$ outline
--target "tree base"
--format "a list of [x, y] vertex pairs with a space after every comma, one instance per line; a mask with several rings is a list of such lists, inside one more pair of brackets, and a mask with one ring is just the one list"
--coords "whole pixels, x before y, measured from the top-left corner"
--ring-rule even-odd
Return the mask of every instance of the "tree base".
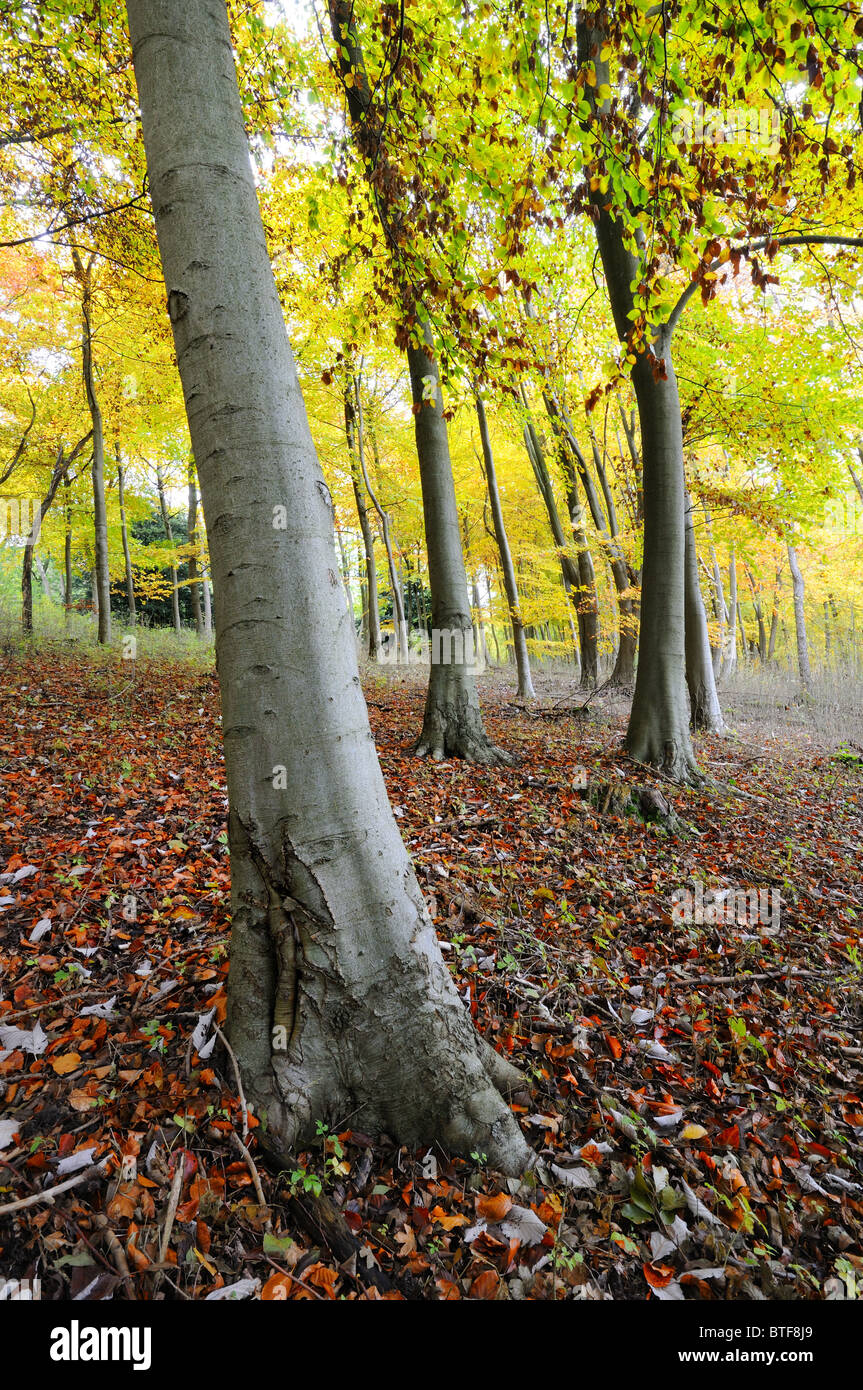
[[289, 1166], [298, 1150], [312, 1145], [319, 1136], [319, 1121], [337, 1128], [345, 1124], [376, 1137], [383, 1134], [415, 1150], [434, 1142], [462, 1158], [481, 1153], [488, 1166], [511, 1177], [526, 1171], [532, 1153], [504, 1097], [526, 1088], [525, 1078], [474, 1031], [469, 1017], [459, 1002], [456, 1032], [464, 1035], [457, 1041], [450, 1030], [432, 1027], [418, 1030], [414, 1024], [400, 1046], [382, 1047], [380, 1038], [369, 1051], [352, 1043], [334, 1058], [331, 1040], [328, 1054], [300, 1042], [286, 1057], [275, 1056], [270, 1074], [244, 1079], [248, 1099], [265, 1122], [258, 1132], [261, 1145], [277, 1164]]
[[422, 731], [414, 750], [416, 757], [429, 757], [437, 761], [450, 757], [460, 758], [467, 762], [486, 765], [509, 766], [517, 762], [513, 756], [493, 743], [485, 731], [475, 689], [474, 678], [458, 668], [433, 666], [431, 670]]
[[688, 734], [688, 728], [676, 738], [663, 736], [654, 728], [633, 728], [632, 720], [624, 742], [625, 750], [634, 762], [656, 769], [672, 781], [684, 785], [703, 786], [704, 778], [697, 765]]

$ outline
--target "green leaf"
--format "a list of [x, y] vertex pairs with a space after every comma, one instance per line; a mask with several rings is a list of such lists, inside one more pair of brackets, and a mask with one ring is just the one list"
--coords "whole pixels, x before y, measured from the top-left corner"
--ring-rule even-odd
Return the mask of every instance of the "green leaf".
[[288, 1235], [279, 1237], [269, 1232], [265, 1232], [263, 1240], [263, 1250], [265, 1254], [280, 1254], [284, 1255], [291, 1247], [294, 1243], [293, 1239]]

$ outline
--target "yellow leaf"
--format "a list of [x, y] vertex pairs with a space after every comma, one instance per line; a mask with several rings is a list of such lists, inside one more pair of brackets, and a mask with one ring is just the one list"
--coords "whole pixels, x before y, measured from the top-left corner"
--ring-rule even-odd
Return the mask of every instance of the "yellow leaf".
[[685, 1126], [681, 1133], [682, 1139], [689, 1139], [693, 1140], [705, 1137], [708, 1132], [706, 1128], [698, 1124], [691, 1123]]
[[217, 1274], [217, 1270], [196, 1247], [193, 1247], [193, 1252], [195, 1257], [208, 1272], [215, 1277]]

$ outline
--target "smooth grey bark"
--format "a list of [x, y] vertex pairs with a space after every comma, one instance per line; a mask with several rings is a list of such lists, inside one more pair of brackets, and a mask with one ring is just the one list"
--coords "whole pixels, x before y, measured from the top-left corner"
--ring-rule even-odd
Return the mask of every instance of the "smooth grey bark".
[[[29, 537], [24, 547], [22, 559], [22, 631], [29, 636], [33, 630], [32, 591], [32, 576], [35, 548], [44, 519], [54, 501], [61, 482], [69, 486], [68, 470], [91, 437], [91, 431], [77, 443], [67, 457], [61, 444], [56, 458], [47, 490], [40, 503], [38, 517], [34, 519], [34, 526], [30, 533], [30, 537], [35, 536], [32, 544]], [[71, 592], [71, 552], [69, 552], [66, 576], [66, 590]], [[46, 596], [50, 598], [50, 590], [43, 570], [39, 570]], [[66, 504], [68, 509], [68, 493]]]
[[39, 578], [45, 598], [52, 602], [55, 596], [52, 592], [50, 580], [46, 567], [38, 553], [34, 551], [33, 558], [33, 566]]
[[[400, 284], [402, 324], [411, 385], [432, 604], [432, 647], [429, 679], [422, 730], [414, 752], [438, 760], [452, 755], [483, 764], [510, 763], [514, 760], [491, 742], [482, 724], [473, 657], [473, 630], [438, 362], [427, 314], [409, 282]], [[402, 238], [408, 235], [403, 210], [389, 192], [403, 185], [403, 176], [388, 160], [384, 123], [365, 69], [362, 47], [357, 35], [353, 0], [328, 0], [328, 10], [336, 48], [335, 64], [344, 83], [350, 121], [397, 277], [402, 259]]]
[[[581, 680], [584, 685], [596, 685], [598, 678], [598, 606], [595, 572], [584, 525], [584, 507], [580, 498], [576, 473], [570, 451], [578, 464], [580, 452], [555, 396], [549, 389], [544, 389], [543, 398], [557, 448], [558, 459], [565, 485], [567, 506], [576, 553], [578, 602], [577, 607], [581, 656]], [[538, 437], [534, 428], [535, 446], [539, 448], [541, 465], [546, 472]], [[588, 479], [584, 492], [589, 496], [592, 485]], [[526, 394], [522, 388], [522, 399], [526, 402]], [[551, 485], [548, 481], [545, 485], [551, 492]], [[586, 479], [582, 473], [582, 484]]]
[[174, 630], [178, 635], [181, 630], [181, 622], [179, 605], [178, 578], [173, 546], [173, 534], [168, 511], [161, 468], [157, 466], [156, 472], [158, 495], [162, 520], [166, 538], [171, 549], [171, 558], [169, 562], [172, 590], [172, 613]]
[[684, 494], [685, 518], [685, 670], [690, 699], [690, 721], [694, 729], [702, 729], [719, 734], [725, 727], [718, 698], [704, 602], [699, 581], [698, 562], [691, 498], [686, 490]]
[[750, 566], [746, 563], [745, 570], [750, 590], [758, 631], [758, 649], [759, 657], [762, 663], [766, 662], [767, 652], [767, 634], [764, 621], [763, 608], [758, 587], [755, 582]]
[[68, 623], [71, 619], [72, 597], [72, 520], [71, 497], [71, 484], [67, 474], [64, 479], [64, 620]]
[[839, 610], [832, 592], [829, 592], [827, 601], [829, 606], [829, 611], [832, 616], [832, 622], [838, 660], [845, 664], [848, 655], [841, 625]]
[[430, 333], [425, 329], [426, 348], [409, 345], [407, 353], [412, 388], [417, 452], [420, 464], [428, 569], [432, 608], [432, 658], [422, 732], [415, 750], [419, 756], [431, 755], [435, 759], [454, 756], [481, 763], [510, 763], [511, 756], [493, 745], [483, 727], [476, 686], [473, 625], [437, 361], [430, 357]]
[[485, 1152], [491, 1165], [511, 1174], [523, 1169], [530, 1151], [500, 1091], [520, 1081], [516, 1070], [476, 1034], [442, 957], [428, 912], [388, 801], [359, 680], [354, 639], [337, 573], [331, 498], [316, 458], [268, 254], [243, 119], [224, 0], [127, 0], [153, 209], [191, 438], [199, 473], [215, 586], [215, 615], [229, 807], [232, 901], [228, 1029], [249, 1100], [268, 1122], [256, 1133], [281, 1162], [297, 1144], [314, 1140], [317, 1120], [393, 1136], [401, 1144], [437, 1141], [458, 1153]]
[[[631, 372], [640, 425], [644, 504], [644, 555], [637, 673], [625, 746], [633, 759], [655, 766], [677, 781], [698, 782], [700, 777], [691, 743], [685, 669], [685, 570], [683, 438], [680, 402], [672, 355], [672, 329], [664, 324], [656, 330], [648, 353], [642, 345]], [[627, 343], [632, 326], [633, 284], [638, 282], [640, 267], [626, 243], [623, 225], [608, 212], [602, 193], [591, 194], [591, 212], [616, 330], [621, 343]], [[586, 93], [598, 121], [602, 105], [595, 95], [608, 80], [608, 67], [601, 57], [603, 31], [582, 20], [578, 24], [578, 61], [594, 66], [597, 86]]]
[[767, 657], [768, 662], [772, 662], [775, 658], [775, 647], [779, 624], [778, 597], [781, 586], [781, 568], [777, 567], [774, 587], [771, 619], [768, 644]]
[[807, 694], [811, 694], [813, 690], [807, 637], [804, 602], [805, 596], [805, 586], [794, 546], [788, 541], [787, 550], [792, 580], [798, 666], [798, 670], [802, 686]]
[[635, 411], [629, 418], [626, 413], [622, 402], [617, 395], [618, 408], [633, 467], [634, 490], [636, 495], [630, 499], [632, 525], [637, 526], [643, 519], [643, 467], [635, 436]]
[[615, 548], [609, 551], [609, 562], [617, 595], [619, 619], [618, 624], [618, 648], [610, 681], [612, 685], [629, 686], [634, 682], [638, 629], [638, 599], [632, 592], [638, 580], [626, 561], [619, 543], [620, 530], [613, 498], [605, 467], [605, 460], [597, 452], [595, 460], [598, 475], [605, 499], [609, 525], [610, 539]]
[[345, 548], [341, 531], [337, 525], [335, 529], [341, 565], [341, 571], [345, 594], [346, 607], [350, 623], [354, 625], [354, 616], [353, 597], [351, 583], [350, 563]]
[[409, 661], [409, 652], [402, 590], [394, 559], [389, 517], [379, 502], [377, 494], [371, 483], [366, 465], [364, 416], [361, 392], [361, 377], [357, 374], [352, 381], [356, 429], [356, 451], [363, 483], [377, 515], [386, 554], [392, 595], [394, 628], [398, 663], [405, 664]]
[[469, 579], [473, 638], [473, 650], [477, 669], [485, 669], [488, 663], [484, 624], [482, 616], [482, 606], [476, 574], [471, 555], [469, 519], [466, 506], [462, 511], [463, 554]]
[[[644, 548], [637, 674], [625, 744], [634, 759], [654, 765], [678, 781], [697, 781], [699, 775], [690, 739], [685, 678], [685, 565], [683, 448], [680, 403], [669, 341], [661, 330], [654, 344], [654, 355], [664, 362], [665, 375], [657, 378], [645, 353], [639, 356], [633, 368], [633, 381], [639, 412], [644, 473]], [[600, 234], [604, 243], [618, 240], [609, 224]], [[613, 250], [608, 262], [614, 277], [616, 256]]]
[[105, 484], [103, 419], [95, 387], [92, 346], [92, 266], [95, 253], [91, 255], [85, 267], [77, 249], [73, 246], [71, 250], [76, 277], [81, 288], [81, 318], [82, 374], [91, 422], [93, 439], [92, 480], [94, 511], [94, 590], [98, 619], [98, 640], [100, 644], [109, 644], [111, 636], [110, 581]]
[[481, 597], [477, 577], [472, 573], [471, 580], [471, 603], [474, 616], [474, 647], [480, 665], [484, 668], [488, 663], [488, 657]]
[[[611, 570], [618, 603], [618, 647], [609, 684], [630, 687], [634, 682], [638, 627], [638, 600], [633, 594], [636, 577], [627, 563], [618, 538], [620, 533], [615, 504], [606, 473], [604, 457], [589, 417], [587, 423], [594, 468], [601, 487], [604, 505], [600, 501], [589, 467], [577, 439], [573, 425], [565, 406], [554, 396], [545, 402], [549, 413], [560, 421], [564, 440], [581, 481], [594, 525], [598, 533]], [[634, 434], [629, 445], [633, 457], [638, 457]], [[579, 380], [584, 388], [583, 377], [579, 371]]]
[[728, 614], [725, 597], [721, 570], [714, 541], [710, 511], [705, 504], [704, 511], [709, 543], [710, 558], [712, 570], [713, 596], [714, 613], [718, 624], [718, 639], [715, 646], [711, 649], [715, 678], [720, 679], [725, 655]]
[[205, 565], [201, 572], [204, 615], [204, 634], [205, 638], [210, 638], [213, 632], [212, 609], [210, 586], [210, 581], [208, 569]]
[[747, 633], [741, 605], [738, 600], [737, 609], [737, 618], [744, 664], [750, 664], [753, 652], [753, 645], [750, 640]]
[[188, 574], [191, 604], [197, 637], [203, 637], [203, 620], [201, 606], [200, 586], [198, 572], [198, 551], [197, 512], [198, 508], [196, 470], [193, 455], [188, 461], [187, 482], [188, 495], [187, 514], [187, 532], [189, 549]]
[[[581, 680], [586, 685], [596, 685], [598, 678], [598, 605], [595, 570], [584, 525], [584, 507], [580, 499], [576, 468], [579, 472], [595, 524], [607, 536], [592, 480], [588, 475], [569, 418], [557, 397], [547, 367], [541, 366], [540, 371], [543, 402], [549, 419], [566, 492], [566, 501], [575, 548], [578, 575], [577, 594], [577, 607], [581, 661]], [[522, 383], [521, 396], [531, 426], [535, 452], [540, 455], [540, 464], [546, 473], [539, 436], [531, 420], [526, 389]], [[524, 294], [525, 313], [530, 322], [538, 318], [531, 294]], [[536, 476], [541, 490], [553, 496], [551, 483]]]
[[355, 503], [362, 537], [365, 562], [365, 635], [367, 639], [367, 655], [371, 661], [377, 662], [380, 650], [380, 616], [376, 562], [374, 552], [374, 535], [369, 519], [364, 485], [357, 456], [356, 413], [353, 392], [352, 379], [348, 376], [345, 381], [344, 406], [345, 425]]
[[731, 675], [737, 667], [737, 634], [739, 623], [738, 588], [735, 549], [733, 544], [730, 549], [729, 560], [729, 593], [728, 616], [728, 642], [727, 655], [724, 668], [726, 674]]
[[37, 538], [43, 521], [54, 499], [57, 489], [67, 470], [71, 460], [66, 458], [61, 444], [52, 472], [48, 488], [39, 505], [38, 514], [34, 519], [34, 526], [23, 549], [21, 580], [22, 602], [22, 631], [29, 636], [33, 630], [32, 576], [35, 542], [30, 540], [34, 533]]
[[529, 654], [521, 614], [519, 593], [501, 503], [493, 454], [484, 404], [481, 394], [477, 392], [475, 398], [480, 437], [494, 533], [499, 555], [504, 589], [513, 630], [514, 646], [517, 674], [517, 696], [526, 700], [535, 699], [535, 693], [531, 674]]
[[570, 623], [574, 652], [582, 669], [580, 642], [582, 632], [582, 623], [579, 607], [580, 576], [577, 565], [571, 554], [558, 509], [542, 443], [530, 412], [525, 391], [522, 385], [522, 399], [525, 411], [523, 439], [539, 491], [544, 503], [561, 570], [563, 586], [571, 607]]
[[118, 439], [116, 447], [118, 497], [122, 543], [124, 558], [126, 593], [130, 619], [130, 623], [134, 625], [136, 621], [136, 607], [133, 574], [130, 552], [125, 508], [124, 473], [119, 441]]

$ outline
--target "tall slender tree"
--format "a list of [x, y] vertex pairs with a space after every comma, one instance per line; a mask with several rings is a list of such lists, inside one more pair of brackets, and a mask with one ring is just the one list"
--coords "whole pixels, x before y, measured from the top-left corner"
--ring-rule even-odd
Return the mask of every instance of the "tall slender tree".
[[512, 1066], [479, 1037], [448, 973], [389, 803], [370, 732], [335, 553], [332, 502], [316, 459], [267, 250], [244, 127], [225, 0], [127, 0], [151, 194], [179, 371], [200, 480], [216, 590], [216, 635], [228, 793], [233, 917], [227, 1026], [249, 1099], [267, 1118], [262, 1141], [280, 1156], [315, 1133], [315, 1120], [350, 1122], [368, 1132], [386, 1131], [405, 1144], [434, 1139], [459, 1152], [483, 1151], [503, 1172], [517, 1172], [529, 1157], [521, 1131], [499, 1092], [518, 1078]]
[[461, 540], [438, 356], [428, 312], [410, 276], [402, 272], [408, 225], [399, 197], [404, 195], [404, 178], [388, 158], [384, 114], [367, 74], [352, 0], [327, 0], [336, 53], [335, 60], [345, 88], [350, 119], [399, 284], [402, 319], [400, 337], [404, 341], [412, 390], [417, 454], [419, 463], [432, 609], [432, 642], [430, 675], [422, 729], [415, 752], [438, 759], [452, 755], [483, 763], [508, 763], [511, 757], [492, 743], [484, 729], [476, 686], [472, 619]]

